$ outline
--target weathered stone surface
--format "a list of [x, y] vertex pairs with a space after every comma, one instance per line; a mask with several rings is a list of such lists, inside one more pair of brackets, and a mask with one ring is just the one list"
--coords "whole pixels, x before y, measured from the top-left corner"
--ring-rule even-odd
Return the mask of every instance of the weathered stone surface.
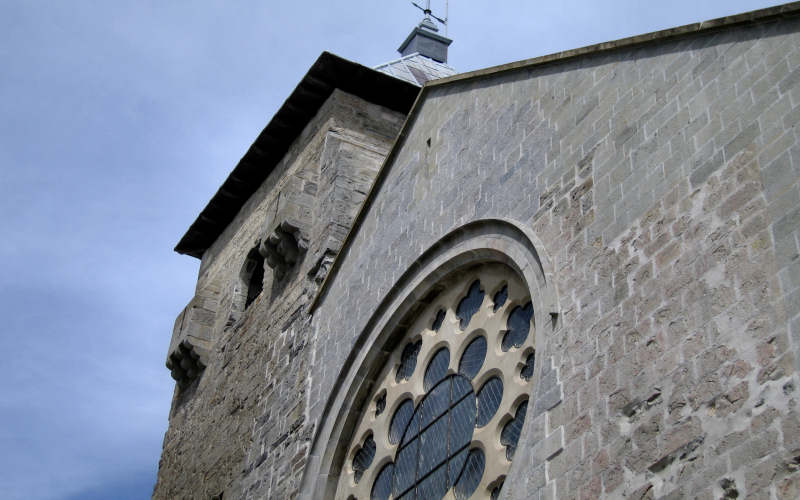
[[[797, 285], [785, 290], [780, 280], [798, 260], [778, 257], [777, 244], [792, 235], [791, 251], [796, 253], [798, 232], [788, 211], [769, 211], [776, 188], [765, 189], [764, 154], [777, 159], [797, 146], [796, 120], [787, 125], [794, 101], [777, 110], [786, 73], [772, 70], [784, 64], [800, 40], [795, 19], [675, 42], [493, 75], [490, 79], [431, 88], [345, 256], [313, 319], [318, 360], [310, 377], [321, 384], [318, 403], [311, 402], [310, 419], [320, 419], [330, 385], [376, 305], [419, 254], [449, 232], [474, 219], [498, 217], [530, 225], [553, 264], [552, 277], [559, 291], [561, 329], [537, 347], [537, 359], [553, 359], [564, 394], [549, 389], [535, 393], [532, 415], [547, 414], [549, 425], [564, 427], [564, 449], [547, 462], [546, 485], [523, 493], [515, 488], [513, 499], [555, 493], [561, 498], [579, 497], [601, 485], [604, 495], [717, 498], [723, 494], [721, 479], [734, 476], [740, 497], [756, 494], [762, 486], [749, 488], [744, 475], [756, 464], [795, 448], [792, 431], [778, 432], [778, 426], [796, 423], [780, 387], [796, 378], [796, 341], [787, 341], [786, 327], [800, 312], [790, 300]], [[776, 411], [769, 425], [756, 419], [759, 398]], [[583, 462], [583, 446], [606, 451], [607, 460]], [[768, 177], [787, 179], [784, 191], [798, 189], [798, 177], [773, 170]], [[533, 474], [540, 460], [514, 470], [517, 480]], [[776, 492], [782, 483], [776, 477], [767, 487]], [[436, 157], [435, 169], [422, 159]], [[760, 431], [749, 431], [751, 420]]]
[[[204, 348], [202, 362], [207, 366], [200, 377], [177, 386], [153, 498], [210, 498], [221, 494], [223, 498], [290, 498], [298, 489], [315, 423], [307, 420], [312, 337], [306, 306], [325, 276], [331, 253], [339, 250], [345, 231], [333, 232], [332, 227], [349, 227], [361, 200], [356, 194], [366, 192], [401, 123], [402, 116], [336, 90], [278, 167], [251, 199], [221, 237], [203, 257], [195, 298], [177, 320], [173, 343], [182, 346], [199, 338]], [[241, 278], [239, 269], [258, 240], [269, 264], [262, 293], [245, 309], [246, 284]], [[347, 194], [332, 188], [330, 179], [347, 184]]]
[[[796, 69], [800, 63], [800, 23], [795, 15], [650, 44], [629, 46], [429, 87], [368, 199], [369, 187], [401, 118], [338, 93], [275, 172], [204, 256], [195, 299], [176, 322], [175, 345], [192, 336], [210, 344], [204, 375], [175, 396], [155, 497], [163, 498], [225, 494], [225, 498], [290, 498], [313, 493], [329, 471], [310, 472], [324, 461], [311, 447], [321, 428], [338, 418], [333, 402], [352, 387], [338, 387], [344, 368], [356, 370], [375, 311], [420, 256], [448, 234], [478, 220], [504, 220], [529, 230], [548, 266], [547, 279], [558, 295], [552, 311], [535, 311], [537, 339], [532, 404], [517, 454], [500, 498], [775, 498], [796, 497], [800, 451], [800, 415], [797, 406], [800, 335], [800, 174], [800, 94]], [[292, 212], [308, 245], [281, 281], [266, 276], [262, 296], [245, 311], [236, 273], [250, 248], [281, 224], [279, 195], [284, 184], [296, 201]], [[364, 199], [363, 213], [336, 264], [332, 264]], [[273, 249], [288, 263], [293, 251]], [[357, 400], [347, 412], [362, 411]], [[312, 317], [307, 305], [318, 299]]]

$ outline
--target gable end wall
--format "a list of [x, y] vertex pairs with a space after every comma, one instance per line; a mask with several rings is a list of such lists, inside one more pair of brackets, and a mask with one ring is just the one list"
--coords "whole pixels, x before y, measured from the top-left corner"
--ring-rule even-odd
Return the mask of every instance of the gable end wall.
[[[558, 294], [558, 322], [537, 348], [537, 359], [556, 370], [564, 399], [544, 415], [528, 419], [503, 498], [591, 498], [599, 495], [716, 498], [732, 487], [743, 497], [795, 497], [799, 483], [796, 464], [800, 443], [797, 363], [800, 344], [800, 182], [800, 34], [800, 22], [794, 17], [521, 69], [429, 89], [390, 165], [384, 181], [342, 259], [341, 266], [313, 316], [313, 360], [309, 380], [309, 422], [324, 422], [326, 403], [340, 377], [351, 348], [363, 338], [366, 322], [403, 273], [434, 243], [453, 230], [478, 219], [507, 218], [535, 233], [552, 265], [553, 284]], [[542, 455], [536, 444], [553, 436], [552, 453]]]

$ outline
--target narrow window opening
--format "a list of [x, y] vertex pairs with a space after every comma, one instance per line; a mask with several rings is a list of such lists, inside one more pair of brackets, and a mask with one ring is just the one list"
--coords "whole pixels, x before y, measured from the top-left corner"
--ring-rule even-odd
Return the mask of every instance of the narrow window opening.
[[253, 248], [248, 255], [245, 267], [247, 280], [247, 295], [245, 305], [245, 309], [249, 307], [254, 300], [260, 295], [263, 289], [264, 271], [264, 257], [259, 253], [257, 248]]

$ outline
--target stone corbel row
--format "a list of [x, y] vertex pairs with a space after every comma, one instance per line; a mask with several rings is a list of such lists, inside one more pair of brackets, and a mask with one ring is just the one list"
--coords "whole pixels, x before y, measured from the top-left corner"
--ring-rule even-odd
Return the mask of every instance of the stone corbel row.
[[294, 264], [300, 260], [301, 254], [305, 252], [308, 248], [308, 240], [302, 233], [299, 227], [288, 220], [284, 220], [275, 227], [272, 231], [262, 242], [260, 246], [259, 251], [265, 258], [267, 265], [273, 270], [275, 278], [279, 280], [283, 279], [288, 271]]
[[200, 349], [192, 345], [188, 339], [184, 339], [179, 345], [167, 358], [166, 366], [171, 372], [171, 376], [178, 384], [182, 389], [184, 387], [199, 377], [205, 368], [205, 364], [201, 357]]

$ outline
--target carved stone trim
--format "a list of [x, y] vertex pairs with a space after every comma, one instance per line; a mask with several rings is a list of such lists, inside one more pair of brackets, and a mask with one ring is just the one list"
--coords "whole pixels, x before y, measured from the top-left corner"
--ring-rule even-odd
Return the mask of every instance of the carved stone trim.
[[[486, 219], [470, 223], [451, 232], [434, 244], [419, 257], [397, 281], [395, 285], [383, 298], [363, 329], [356, 343], [360, 348], [352, 351], [344, 364], [329, 397], [319, 410], [312, 410], [310, 418], [316, 422], [316, 430], [312, 442], [312, 447], [303, 476], [300, 498], [307, 500], [332, 498], [335, 493], [343, 457], [349, 450], [346, 445], [352, 437], [359, 418], [358, 412], [352, 410], [371, 393], [371, 377], [369, 372], [377, 360], [384, 357], [383, 347], [398, 329], [408, 326], [401, 324], [410, 311], [427, 304], [426, 299], [436, 283], [454, 271], [489, 262], [502, 263], [511, 268], [524, 282], [532, 300], [536, 322], [535, 345], [546, 348], [548, 336], [552, 334], [557, 322], [544, 320], [548, 312], [552, 318], [559, 312], [558, 295], [551, 278], [552, 267], [540, 241], [528, 228], [513, 221], [497, 219]], [[529, 443], [531, 431], [526, 424], [519, 443]], [[515, 460], [509, 478], [518, 475], [515, 471], [522, 462]], [[536, 369], [532, 379], [535, 388], [541, 375]], [[318, 306], [325, 294], [315, 296], [315, 302]], [[325, 282], [332, 282], [330, 273]], [[550, 356], [544, 352], [545, 359]]]
[[205, 364], [201, 358], [201, 348], [197, 348], [191, 344], [188, 339], [184, 339], [179, 345], [167, 358], [166, 366], [171, 372], [171, 376], [178, 384], [182, 388], [186, 386], [199, 377], [205, 368]]
[[301, 259], [301, 255], [308, 249], [308, 241], [303, 235], [299, 227], [285, 220], [276, 226], [272, 231], [264, 240], [259, 249], [260, 253], [265, 257], [267, 265], [272, 268], [276, 279], [280, 280], [284, 278], [288, 270]]

